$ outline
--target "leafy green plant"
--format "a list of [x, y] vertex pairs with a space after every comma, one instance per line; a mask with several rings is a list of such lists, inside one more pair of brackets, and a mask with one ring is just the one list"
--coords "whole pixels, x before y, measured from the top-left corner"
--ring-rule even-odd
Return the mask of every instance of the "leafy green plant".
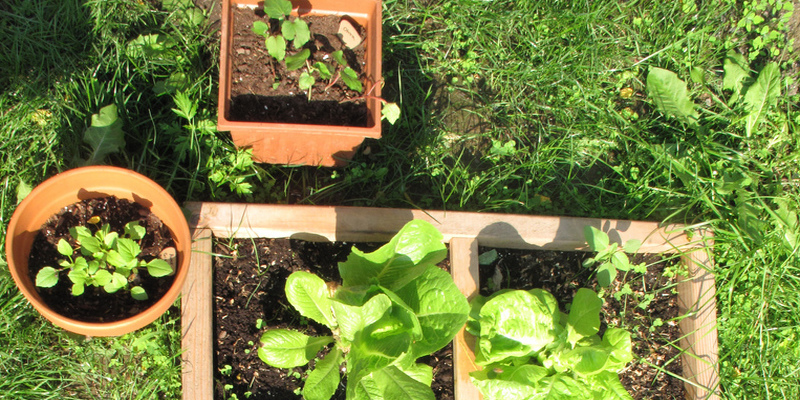
[[[80, 245], [77, 250], [63, 237], [57, 244], [57, 251], [67, 258], [59, 262], [60, 269], [45, 265], [37, 274], [35, 284], [40, 287], [52, 287], [58, 284], [61, 274], [66, 271], [68, 279], [72, 282], [72, 296], [81, 296], [85, 291], [86, 286], [102, 287], [108, 293], [114, 293], [122, 289], [129, 290], [135, 300], [145, 300], [149, 297], [142, 286], [132, 286], [128, 284], [137, 276], [139, 268], [146, 268], [148, 274], [153, 277], [163, 277], [174, 273], [172, 266], [166, 261], [156, 258], [149, 261], [140, 260], [138, 257], [141, 252], [140, 242], [146, 233], [146, 229], [134, 221], [125, 225], [123, 235], [111, 230], [109, 224], [105, 224], [93, 233], [89, 228], [82, 226], [70, 228], [70, 236]], [[94, 217], [89, 219], [89, 223], [100, 223], [99, 217]], [[79, 250], [80, 256], [74, 255]]]
[[268, 330], [262, 336], [258, 355], [266, 364], [281, 368], [292, 368], [305, 365], [325, 346], [335, 343], [329, 353], [315, 364], [315, 368], [309, 372], [302, 391], [307, 400], [323, 400], [332, 397], [340, 381], [340, 364], [346, 364], [347, 399], [433, 399], [431, 367], [415, 362], [418, 358], [433, 353], [449, 343], [467, 319], [469, 304], [454, 283], [450, 275], [435, 265], [447, 255], [441, 234], [429, 222], [414, 220], [405, 225], [390, 242], [370, 254], [354, 248], [346, 261], [338, 265], [343, 282], [341, 286], [327, 283], [310, 272], [294, 272], [286, 281], [286, 298], [302, 315], [330, 328], [331, 336], [311, 337], [296, 331], [284, 329]]
[[[292, 71], [304, 68], [298, 79], [298, 88], [307, 92], [307, 97], [311, 101], [312, 89], [318, 80], [328, 82], [324, 89], [325, 92], [340, 80], [350, 89], [363, 95], [346, 101], [352, 101], [360, 99], [371, 98], [370, 91], [364, 94], [364, 88], [357, 72], [349, 66], [342, 50], [338, 50], [331, 53], [332, 62], [317, 61], [312, 64], [310, 59], [311, 51], [307, 48], [301, 48], [311, 39], [311, 33], [306, 22], [298, 16], [291, 20], [292, 3], [288, 0], [265, 0], [264, 5], [264, 11], [270, 19], [277, 20], [280, 24], [280, 28], [271, 26], [263, 21], [254, 21], [252, 29], [254, 33], [265, 37], [265, 44], [268, 53], [279, 62], [284, 62], [287, 70]], [[400, 109], [397, 105], [378, 98], [382, 104], [382, 118], [394, 124], [400, 116]], [[287, 41], [291, 41], [296, 53], [287, 55]]]
[[484, 366], [483, 370], [471, 373], [471, 380], [481, 392], [486, 400], [561, 399], [632, 399], [620, 382], [617, 372], [625, 367], [632, 359], [630, 332], [609, 326], [602, 338], [598, 335], [600, 324], [599, 315], [603, 302], [591, 289], [580, 288], [577, 292], [568, 314], [560, 313], [556, 299], [543, 289], [499, 291], [489, 297], [477, 296], [471, 303], [472, 310], [467, 325], [467, 331], [478, 338], [475, 351], [477, 364]]
[[591, 250], [597, 252], [595, 256], [584, 261], [583, 266], [589, 268], [596, 266], [596, 274], [600, 287], [607, 287], [613, 282], [617, 275], [618, 271], [627, 272], [633, 270], [639, 273], [646, 273], [646, 264], [642, 263], [634, 265], [630, 263], [629, 259], [626, 253], [635, 253], [641, 246], [641, 241], [634, 239], [629, 240], [620, 247], [615, 243], [611, 243], [608, 235], [604, 232], [592, 226], [586, 226], [584, 229], [584, 235]]
[[[751, 79], [750, 68], [745, 57], [732, 51], [727, 54], [723, 66], [724, 71], [723, 90], [728, 90], [732, 93], [725, 106], [735, 114], [730, 118], [744, 122], [744, 133], [749, 138], [755, 136], [766, 118], [768, 111], [774, 107], [781, 93], [780, 71], [777, 63], [771, 62], [765, 65], [755, 78]], [[699, 121], [700, 116], [697, 110], [697, 105], [690, 99], [686, 83], [673, 72], [655, 67], [650, 67], [647, 79], [647, 93], [659, 111], [668, 116], [701, 129], [705, 124]]]

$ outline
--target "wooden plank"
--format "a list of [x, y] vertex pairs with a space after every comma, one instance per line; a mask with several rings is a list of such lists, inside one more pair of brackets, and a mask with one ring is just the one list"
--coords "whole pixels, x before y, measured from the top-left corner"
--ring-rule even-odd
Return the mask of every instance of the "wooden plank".
[[[479, 286], [478, 241], [474, 238], [453, 238], [450, 242], [450, 248], [451, 270], [454, 281], [464, 295], [470, 300], [478, 294]], [[453, 352], [454, 382], [455, 399], [482, 399], [481, 395], [477, 388], [471, 383], [469, 373], [479, 369], [474, 360], [475, 337], [466, 333], [466, 329], [462, 328], [454, 339]]]
[[183, 400], [213, 400], [213, 318], [212, 259], [211, 252], [212, 248], [211, 231], [206, 229], [194, 229], [193, 235], [192, 255], [188, 273], [184, 285], [181, 298], [182, 316], [181, 314], [183, 361], [182, 382]]
[[413, 219], [421, 219], [429, 221], [441, 231], [447, 241], [455, 237], [478, 238], [482, 246], [523, 249], [586, 250], [583, 230], [586, 225], [594, 226], [608, 233], [613, 242], [622, 243], [631, 238], [645, 238], [640, 251], [650, 253], [668, 252], [694, 245], [683, 232], [683, 227], [676, 225], [661, 227], [656, 222], [484, 213], [452, 212], [378, 208], [219, 203], [187, 203], [187, 208], [193, 213], [192, 223], [196, 226], [211, 229], [216, 236], [241, 238], [254, 237], [290, 238], [319, 241], [387, 241], [407, 222]]
[[683, 376], [689, 380], [685, 385], [688, 398], [715, 400], [719, 399], [718, 342], [716, 319], [717, 311], [715, 299], [716, 292], [714, 276], [712, 270], [713, 258], [710, 252], [713, 244], [710, 240], [708, 246], [682, 255], [682, 260], [689, 272], [689, 277], [678, 284], [679, 315], [690, 315], [681, 320], [679, 325], [682, 336], [680, 347], [686, 350], [682, 355]]

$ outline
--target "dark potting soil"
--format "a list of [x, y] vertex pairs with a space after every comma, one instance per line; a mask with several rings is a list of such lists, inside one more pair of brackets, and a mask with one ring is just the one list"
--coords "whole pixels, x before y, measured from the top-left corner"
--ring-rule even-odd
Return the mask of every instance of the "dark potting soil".
[[[664, 273], [666, 269], [675, 270], [678, 263], [652, 255], [636, 255], [631, 260], [632, 265], [645, 261], [649, 267], [646, 275], [619, 272], [616, 281], [608, 288], [601, 314], [601, 335], [609, 325], [624, 328], [631, 332], [634, 360], [619, 374], [622, 384], [635, 400], [686, 399], [682, 381], [653, 367], [657, 366], [676, 376], [681, 376], [682, 370], [678, 349], [672, 346], [681, 338], [678, 326], [674, 319], [678, 317], [678, 310], [675, 279]], [[590, 271], [582, 266], [582, 262], [594, 254], [583, 252], [533, 251], [495, 249], [499, 254], [492, 264], [479, 266], [481, 294], [486, 296], [497, 290], [506, 288], [527, 290], [539, 288], [549, 291], [558, 300], [563, 312], [566, 304], [570, 303], [579, 288], [587, 287], [596, 291], [600, 289]], [[627, 283], [633, 293], [617, 299], [611, 294], [619, 291]], [[480, 255], [493, 249], [479, 248]], [[659, 327], [657, 322], [659, 318], [662, 323]]]
[[[291, 273], [297, 271], [309, 271], [328, 281], [341, 282], [338, 272], [338, 262], [344, 261], [352, 249], [353, 243], [321, 243], [283, 239], [246, 239], [216, 242], [214, 252], [214, 312], [215, 400], [227, 400], [233, 393], [240, 399], [299, 399], [297, 392], [304, 384], [303, 378], [313, 366], [313, 362], [307, 367], [299, 367], [292, 370], [272, 368], [257, 357], [260, 335], [268, 329], [287, 328], [301, 331], [310, 336], [330, 335], [328, 328], [302, 317], [287, 301], [284, 290], [286, 280]], [[438, 400], [453, 400], [452, 344], [429, 356], [419, 360], [433, 366], [434, 380], [433, 389]], [[340, 400], [345, 398], [345, 383], [343, 379], [333, 399]], [[360, 250], [371, 251], [378, 248], [378, 244], [356, 244]], [[329, 347], [322, 350], [319, 356], [330, 351]], [[257, 327], [259, 318], [264, 324]]]
[[[141, 252], [139, 259], [149, 261], [157, 257], [164, 249], [175, 246], [169, 230], [156, 215], [137, 203], [111, 196], [80, 201], [67, 207], [49, 219], [41, 228], [34, 240], [29, 259], [29, 271], [30, 279], [35, 282], [37, 273], [45, 266], [59, 267], [59, 262], [66, 258], [57, 251], [57, 244], [62, 238], [68, 241], [76, 250], [73, 257], [80, 256], [79, 244], [70, 236], [69, 229], [78, 226], [85, 226], [94, 233], [104, 224], [109, 224], [112, 231], [124, 232], [124, 225], [135, 220], [146, 229], [146, 235], [140, 242]], [[145, 300], [134, 300], [128, 291], [120, 290], [115, 293], [108, 293], [101, 287], [86, 286], [84, 295], [73, 296], [71, 292], [72, 283], [67, 276], [68, 271], [61, 271], [58, 285], [51, 288], [36, 287], [44, 302], [58, 313], [84, 322], [108, 322], [121, 320], [132, 316], [152, 306], [168, 291], [174, 280], [173, 276], [154, 278], [150, 276], [145, 269], [140, 268], [130, 285], [143, 287], [149, 298]], [[99, 217], [100, 223], [94, 224], [87, 221], [93, 217]]]
[[[299, 89], [297, 82], [304, 68], [292, 71], [285, 69], [285, 62], [278, 62], [267, 53], [265, 38], [252, 32], [253, 21], [269, 22], [262, 9], [233, 8], [232, 70], [231, 105], [229, 119], [237, 121], [294, 123], [363, 127], [367, 125], [368, 111], [361, 94], [348, 88], [340, 79], [328, 88], [329, 82], [318, 79], [311, 89], [310, 101], [307, 93]], [[312, 39], [302, 47], [311, 50], [311, 64], [320, 61], [333, 66], [332, 52], [342, 50], [349, 66], [362, 76], [365, 63], [365, 51], [363, 43], [352, 49], [347, 48], [337, 35], [341, 16], [303, 16], [312, 33]], [[287, 56], [300, 52], [289, 43], [287, 47]], [[363, 27], [357, 26], [364, 38], [366, 32]], [[280, 26], [273, 20], [270, 26], [275, 27]]]

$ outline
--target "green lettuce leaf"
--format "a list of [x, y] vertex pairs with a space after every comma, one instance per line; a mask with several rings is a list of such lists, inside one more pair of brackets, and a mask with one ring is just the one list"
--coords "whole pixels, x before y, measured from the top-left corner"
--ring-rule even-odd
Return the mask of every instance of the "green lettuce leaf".
[[304, 385], [303, 391], [303, 395], [306, 400], [328, 400], [333, 396], [340, 382], [340, 375], [339, 368], [344, 359], [342, 351], [338, 347], [334, 347], [323, 359], [316, 363], [315, 368], [309, 374]]
[[446, 257], [446, 248], [442, 242], [443, 237], [439, 231], [428, 222], [420, 220], [415, 220], [408, 223], [393, 237], [391, 241], [372, 253], [365, 253], [355, 248], [345, 262], [339, 264], [339, 271], [345, 287], [369, 285], [377, 284], [394, 291], [404, 286], [415, 279], [425, 271], [428, 266], [434, 265]]
[[333, 338], [328, 336], [318, 337], [311, 337], [296, 331], [280, 329], [266, 331], [260, 338], [261, 345], [258, 350], [258, 355], [261, 360], [274, 367], [281, 368], [293, 368], [299, 366], [305, 365], [326, 345], [332, 342]]
[[415, 313], [422, 330], [422, 338], [414, 342], [412, 346], [412, 352], [417, 357], [430, 354], [446, 346], [458, 332], [466, 321], [469, 310], [469, 304], [448, 273], [437, 267], [432, 266], [427, 268], [425, 272], [413, 281], [397, 291], [397, 296], [403, 300]]
[[297, 309], [300, 314], [332, 329], [336, 327], [337, 323], [332, 312], [332, 302], [326, 282], [317, 276], [308, 272], [302, 271], [296, 271], [290, 275], [287, 279], [285, 287], [285, 291], [288, 301]]
[[481, 364], [485, 365], [490, 363], [499, 362], [509, 358], [526, 356], [538, 351], [555, 340], [556, 318], [548, 303], [544, 302], [538, 297], [526, 291], [512, 291], [496, 297], [488, 301], [482, 308], [480, 312], [480, 320], [481, 330], [479, 340], [479, 349], [482, 356]]

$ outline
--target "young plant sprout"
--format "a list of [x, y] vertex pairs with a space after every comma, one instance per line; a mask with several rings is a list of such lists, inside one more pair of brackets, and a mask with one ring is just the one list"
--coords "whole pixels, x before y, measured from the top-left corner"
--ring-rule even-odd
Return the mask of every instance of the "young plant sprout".
[[[323, 91], [327, 91], [340, 79], [350, 90], [363, 94], [349, 101], [376, 97], [370, 95], [371, 90], [364, 94], [364, 88], [358, 73], [348, 63], [343, 51], [338, 50], [331, 53], [332, 61], [325, 62], [321, 61], [312, 62], [310, 49], [302, 47], [311, 40], [311, 33], [307, 23], [299, 17], [291, 17], [292, 5], [289, 0], [264, 0], [264, 11], [270, 19], [277, 20], [280, 26], [273, 27], [262, 21], [253, 22], [252, 32], [265, 37], [265, 44], [268, 54], [277, 61], [285, 63], [286, 70], [291, 71], [303, 69], [298, 79], [298, 87], [307, 93], [307, 97], [310, 102], [312, 95], [312, 89], [318, 81], [328, 82]], [[382, 105], [382, 118], [394, 124], [400, 116], [400, 109], [395, 103], [391, 103], [379, 98]], [[293, 54], [287, 55], [287, 44], [290, 40], [294, 49], [299, 51]]]
[[[122, 235], [111, 230], [109, 224], [104, 224], [94, 234], [85, 226], [70, 227], [70, 235], [80, 246], [76, 249], [63, 237], [57, 244], [57, 251], [66, 258], [59, 262], [60, 269], [45, 265], [36, 275], [35, 286], [47, 288], [57, 285], [63, 272], [68, 270], [67, 277], [72, 283], [72, 296], [81, 296], [85, 291], [86, 286], [102, 287], [108, 293], [114, 293], [120, 290], [128, 290], [135, 300], [145, 300], [149, 297], [142, 286], [129, 286], [136, 277], [140, 268], [145, 268], [151, 277], [163, 277], [174, 273], [173, 267], [166, 261], [156, 258], [150, 261], [145, 261], [138, 258], [141, 252], [140, 242], [147, 230], [135, 221], [126, 224]], [[100, 223], [100, 218], [95, 216], [89, 219], [88, 223], [95, 224]]]

